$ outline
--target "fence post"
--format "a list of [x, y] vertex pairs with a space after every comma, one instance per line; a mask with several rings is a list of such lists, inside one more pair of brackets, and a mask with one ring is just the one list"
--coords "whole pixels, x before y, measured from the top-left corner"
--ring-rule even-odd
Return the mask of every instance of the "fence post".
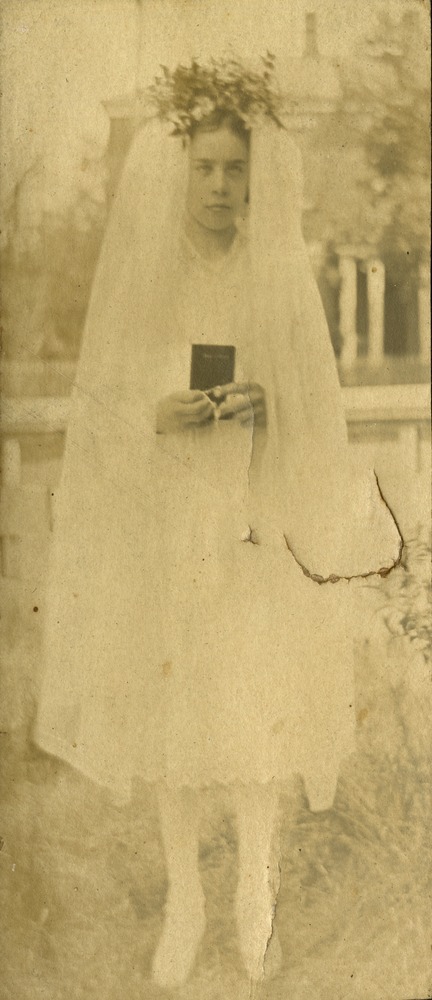
[[399, 430], [399, 439], [401, 450], [403, 457], [404, 466], [410, 475], [414, 476], [418, 475], [420, 468], [419, 431], [417, 425], [413, 422], [402, 424]]
[[[2, 487], [6, 490], [19, 488], [21, 480], [21, 451], [19, 441], [13, 438], [3, 440], [1, 447], [2, 467]], [[9, 578], [20, 578], [20, 553], [21, 541], [19, 536], [7, 533], [7, 524], [2, 524], [1, 551], [2, 575]]]

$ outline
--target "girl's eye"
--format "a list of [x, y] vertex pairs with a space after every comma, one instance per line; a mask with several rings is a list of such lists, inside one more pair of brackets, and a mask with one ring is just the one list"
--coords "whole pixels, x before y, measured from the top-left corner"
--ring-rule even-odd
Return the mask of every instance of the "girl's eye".
[[[244, 174], [244, 167], [240, 164], [234, 164], [226, 168], [226, 174], [230, 176], [238, 176]], [[203, 163], [196, 166], [196, 170], [203, 175], [208, 176], [212, 173], [213, 169], [212, 165]]]

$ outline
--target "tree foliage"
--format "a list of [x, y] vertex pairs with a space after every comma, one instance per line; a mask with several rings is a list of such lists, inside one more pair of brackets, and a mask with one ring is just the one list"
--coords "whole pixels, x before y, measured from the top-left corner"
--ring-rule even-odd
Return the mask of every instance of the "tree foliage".
[[429, 82], [427, 37], [415, 15], [407, 15], [396, 23], [386, 12], [377, 19], [375, 29], [364, 37], [355, 55], [340, 63], [341, 97], [332, 114], [317, 127], [313, 142], [322, 159], [326, 157], [332, 176], [321, 170], [311, 180], [313, 204], [307, 222], [310, 232], [344, 242], [374, 244], [382, 254], [400, 252], [421, 255], [427, 249], [429, 237]]

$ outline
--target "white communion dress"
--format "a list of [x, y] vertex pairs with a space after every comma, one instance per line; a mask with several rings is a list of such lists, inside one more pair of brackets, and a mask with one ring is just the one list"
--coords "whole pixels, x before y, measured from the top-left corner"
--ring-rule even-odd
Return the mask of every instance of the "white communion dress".
[[[171, 472], [171, 490], [148, 484], [158, 512], [150, 527], [142, 513], [139, 495], [129, 488], [120, 467], [132, 461], [126, 446], [119, 458], [119, 480], [114, 486], [99, 455], [111, 445], [105, 422], [99, 439], [93, 431], [84, 448], [71, 423], [68, 446], [90, 472], [77, 479], [67, 462], [58, 512], [62, 528], [53, 542], [51, 588], [47, 598], [47, 631], [50, 638], [36, 733], [37, 742], [127, 800], [134, 776], [197, 788], [216, 782], [284, 782], [297, 773], [303, 774], [312, 809], [327, 808], [332, 802], [341, 758], [354, 749], [353, 655], [347, 583], [321, 586], [305, 576], [286, 545], [282, 526], [276, 521], [255, 523], [250, 510], [250, 476], [254, 447], [266, 431], [243, 426], [235, 418], [173, 435], [154, 435], [152, 448], [168, 455]], [[151, 357], [154, 398], [145, 402], [151, 409], [162, 396], [189, 386], [192, 343], [227, 344], [236, 347], [236, 380], [263, 381], [251, 344], [246, 239], [238, 234], [228, 255], [215, 264], [202, 259], [185, 237], [182, 242], [179, 293], [175, 307], [180, 338]], [[72, 519], [80, 538], [74, 546]], [[91, 507], [100, 511], [97, 518], [88, 515]]]

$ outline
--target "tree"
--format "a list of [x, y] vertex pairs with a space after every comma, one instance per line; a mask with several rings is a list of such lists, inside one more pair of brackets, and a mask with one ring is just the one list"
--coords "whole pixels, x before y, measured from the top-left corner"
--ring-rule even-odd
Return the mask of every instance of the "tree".
[[384, 11], [377, 19], [375, 29], [362, 40], [355, 55], [340, 63], [341, 98], [333, 112], [314, 132], [312, 158], [316, 155], [316, 168], [309, 177], [310, 205], [305, 222], [309, 237], [351, 244], [366, 243], [376, 247], [384, 257], [390, 252], [411, 254], [418, 258], [427, 251], [429, 239], [429, 85], [427, 36], [416, 13], [407, 14], [397, 23]]

